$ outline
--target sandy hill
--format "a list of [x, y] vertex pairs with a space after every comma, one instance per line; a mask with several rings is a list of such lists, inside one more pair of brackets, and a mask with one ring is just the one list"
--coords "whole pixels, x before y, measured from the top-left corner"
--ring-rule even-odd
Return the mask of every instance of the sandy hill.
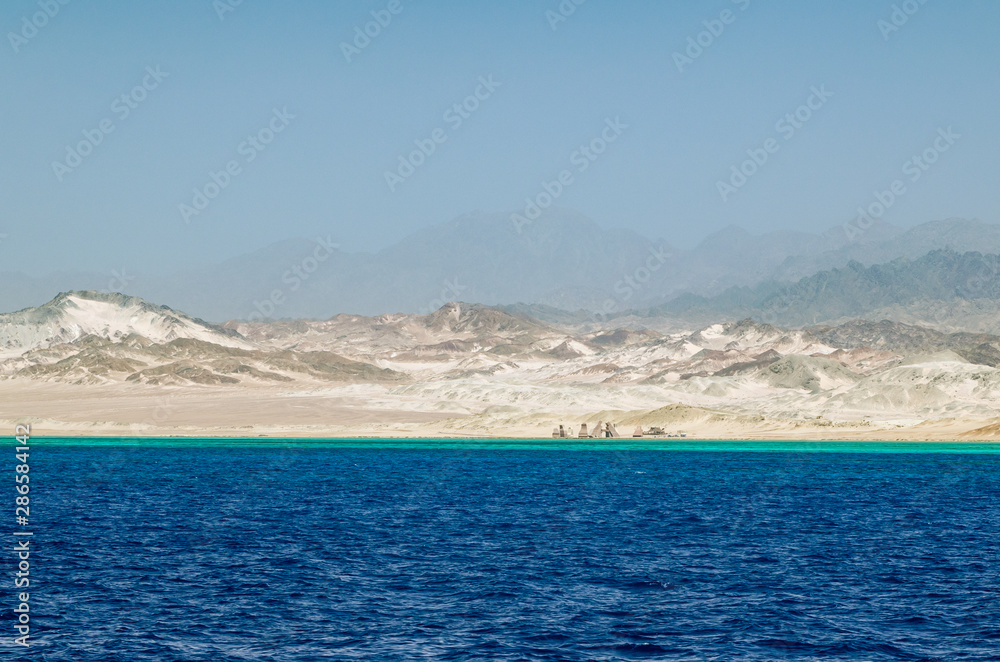
[[283, 383], [300, 379], [315, 381], [403, 381], [403, 375], [365, 363], [351, 360], [327, 351], [274, 350], [260, 347], [233, 330], [209, 324], [166, 307], [154, 305], [135, 297], [94, 292], [73, 292], [61, 294], [45, 305], [0, 316], [0, 338], [3, 350], [0, 374], [12, 378], [92, 384], [123, 382], [159, 385], [232, 385], [244, 383]]
[[178, 338], [195, 338], [222, 346], [249, 348], [249, 344], [237, 334], [162, 306], [156, 306], [136, 297], [130, 297], [122, 294], [81, 291], [62, 293], [42, 306], [0, 315], [0, 357], [18, 356], [27, 351], [56, 344], [72, 342], [89, 335], [118, 340], [134, 334], [156, 343], [168, 342]]

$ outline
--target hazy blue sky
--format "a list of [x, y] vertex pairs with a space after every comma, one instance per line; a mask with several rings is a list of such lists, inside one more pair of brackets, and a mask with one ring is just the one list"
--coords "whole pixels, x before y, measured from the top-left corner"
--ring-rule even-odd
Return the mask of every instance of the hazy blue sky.
[[[132, 2], [7, 0], [0, 7], [0, 118], [0, 256], [6, 268], [162, 269], [249, 252], [283, 238], [332, 234], [347, 250], [375, 250], [413, 231], [471, 211], [517, 211], [565, 168], [575, 174], [556, 204], [581, 211], [606, 227], [625, 227], [684, 247], [732, 223], [757, 232], [786, 228], [820, 230], [846, 222], [896, 179], [905, 179], [906, 190], [884, 215], [900, 226], [954, 216], [1000, 221], [997, 154], [1000, 146], [1000, 3], [990, 0], [908, 0], [912, 15], [898, 30], [884, 34], [895, 3], [866, 0], [674, 2], [587, 0], [553, 29], [546, 11], [559, 12], [559, 0], [463, 1], [401, 0], [399, 13], [348, 62], [340, 46], [392, 2], [246, 1], [219, 16], [222, 0]], [[770, 138], [779, 149], [725, 202], [716, 184]], [[437, 129], [447, 139], [392, 192], [384, 174]], [[186, 224], [179, 210], [231, 160], [240, 171], [208, 206]], [[932, 146], [940, 127], [961, 135], [915, 183], [902, 173], [906, 160]], [[628, 126], [583, 173], [570, 163], [575, 149], [601, 135], [608, 117]], [[822, 86], [832, 94], [792, 136], [775, 124]], [[726, 9], [731, 22], [680, 72], [675, 58]], [[113, 130], [71, 171], [52, 167], [102, 122]], [[444, 112], [476, 92], [479, 78], [499, 83], [460, 124]], [[244, 140], [269, 125], [275, 108], [295, 116], [274, 122], [282, 130], [261, 152]], [[145, 81], [147, 89], [134, 92], [133, 109], [114, 101]], [[169, 74], [157, 81], [147, 67]]]

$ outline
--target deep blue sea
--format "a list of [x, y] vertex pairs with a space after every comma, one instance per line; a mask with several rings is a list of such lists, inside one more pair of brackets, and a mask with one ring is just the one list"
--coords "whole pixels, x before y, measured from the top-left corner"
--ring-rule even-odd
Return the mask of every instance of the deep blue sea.
[[6, 554], [1, 648], [7, 658], [63, 662], [401, 660], [1000, 660], [1000, 445], [663, 442], [590, 443], [351, 441], [78, 441], [34, 438], [31, 443], [32, 617], [34, 645], [27, 650], [13, 645], [14, 561]]

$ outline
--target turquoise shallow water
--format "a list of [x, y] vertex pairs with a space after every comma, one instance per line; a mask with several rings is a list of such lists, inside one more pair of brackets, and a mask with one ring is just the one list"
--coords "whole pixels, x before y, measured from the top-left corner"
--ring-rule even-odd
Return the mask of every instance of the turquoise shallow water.
[[615, 440], [483, 439], [334, 438], [323, 439], [301, 438], [253, 438], [179, 437], [157, 438], [115, 437], [33, 437], [32, 442], [58, 445], [91, 446], [140, 445], [146, 446], [277, 447], [364, 449], [437, 449], [442, 450], [481, 449], [485, 450], [652, 451], [730, 452], [837, 453], [977, 453], [1000, 454], [1000, 442], [896, 442], [874, 441], [748, 441], [672, 439], [638, 440], [627, 438]]

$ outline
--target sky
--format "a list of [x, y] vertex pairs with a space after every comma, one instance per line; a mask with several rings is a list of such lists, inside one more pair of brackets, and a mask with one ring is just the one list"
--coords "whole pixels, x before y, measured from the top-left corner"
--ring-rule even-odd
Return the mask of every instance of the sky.
[[822, 231], [848, 222], [876, 203], [884, 219], [901, 227], [954, 216], [1000, 222], [997, 151], [1000, 146], [1000, 4], [993, 0], [807, 1], [720, 0], [674, 3], [635, 0], [371, 1], [164, 0], [139, 3], [72, 0], [7, 0], [0, 7], [0, 259], [8, 271], [140, 269], [161, 272], [224, 260], [293, 237], [333, 236], [344, 250], [375, 251], [419, 230], [473, 211], [525, 213], [531, 200], [576, 210], [608, 228], [625, 228], [685, 248], [733, 224], [757, 233], [779, 230]]

